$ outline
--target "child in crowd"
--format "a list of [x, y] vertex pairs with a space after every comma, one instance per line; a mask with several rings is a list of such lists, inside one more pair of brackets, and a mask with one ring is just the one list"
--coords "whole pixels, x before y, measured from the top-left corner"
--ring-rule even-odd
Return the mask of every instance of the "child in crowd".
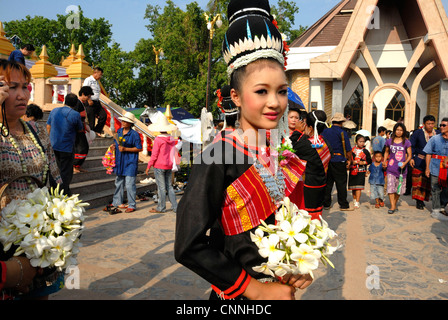
[[375, 208], [384, 207], [384, 188], [385, 182], [384, 169], [382, 165], [383, 160], [383, 156], [381, 151], [375, 151], [373, 160], [375, 161], [369, 166], [368, 171], [370, 188], [371, 196], [371, 200], [375, 200]]
[[353, 158], [350, 167], [350, 171], [348, 185], [348, 190], [352, 191], [354, 202], [354, 208], [356, 209], [360, 207], [360, 201], [361, 193], [365, 186], [365, 181], [367, 166], [372, 163], [370, 152], [365, 148], [365, 144], [366, 140], [364, 136], [358, 134], [355, 139], [355, 145], [352, 150]]
[[397, 205], [400, 195], [404, 194], [406, 187], [407, 164], [412, 158], [412, 150], [410, 141], [406, 137], [406, 127], [401, 123], [397, 123], [394, 127], [392, 133], [391, 138], [386, 141], [384, 158], [383, 163], [383, 167], [387, 167], [386, 171], [387, 173], [387, 192], [389, 196], [391, 206], [387, 213], [392, 214], [398, 211]]
[[[239, 116], [240, 127], [207, 147], [193, 165], [188, 186], [178, 206], [176, 225], [175, 259], [212, 284], [211, 299], [244, 299], [294, 300], [294, 290], [307, 288], [313, 280], [309, 275], [288, 274], [279, 280], [255, 270], [254, 267], [268, 261], [259, 254], [257, 245], [251, 239], [251, 235], [262, 221], [275, 224], [275, 214], [280, 200], [294, 192], [305, 169], [305, 164], [294, 154], [286, 164], [280, 163], [270, 148], [276, 148], [281, 140], [281, 136], [267, 138], [268, 131], [280, 130], [283, 137], [288, 138], [287, 95], [288, 82], [284, 69], [285, 47], [280, 33], [271, 15], [269, 1], [251, 1], [231, 0], [228, 7], [229, 27], [223, 45], [224, 57], [228, 66], [232, 99], [240, 111]], [[214, 226], [218, 226], [222, 233], [216, 241], [207, 233]], [[285, 176], [284, 184], [267, 171], [274, 169], [278, 177]], [[257, 44], [260, 38], [270, 39], [264, 47]], [[239, 46], [243, 41], [248, 46]], [[238, 44], [239, 50], [232, 50]], [[248, 197], [242, 194], [254, 195]]]

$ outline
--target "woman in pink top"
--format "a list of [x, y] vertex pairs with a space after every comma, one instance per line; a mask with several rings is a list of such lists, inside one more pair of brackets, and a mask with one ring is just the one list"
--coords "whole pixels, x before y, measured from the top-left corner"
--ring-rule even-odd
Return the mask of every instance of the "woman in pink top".
[[151, 208], [150, 213], [162, 213], [166, 211], [166, 191], [168, 191], [168, 196], [172, 206], [171, 208], [175, 213], [177, 209], [177, 203], [173, 187], [171, 183], [174, 153], [177, 149], [174, 147], [177, 145], [178, 141], [166, 133], [176, 130], [178, 128], [173, 124], [169, 123], [165, 115], [162, 115], [157, 122], [149, 126], [148, 129], [153, 132], [160, 132], [161, 134], [156, 137], [153, 144], [152, 155], [145, 173], [148, 175], [150, 168], [154, 166], [154, 173], [156, 182], [158, 189], [158, 202], [157, 209]]

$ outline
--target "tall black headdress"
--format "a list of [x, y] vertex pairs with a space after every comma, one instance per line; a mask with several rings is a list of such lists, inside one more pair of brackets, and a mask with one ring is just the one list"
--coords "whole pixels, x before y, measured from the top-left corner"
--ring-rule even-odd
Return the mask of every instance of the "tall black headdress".
[[224, 58], [228, 66], [228, 74], [230, 77], [234, 70], [247, 65], [256, 60], [263, 58], [273, 58], [283, 65], [285, 64], [285, 58], [286, 48], [281, 34], [271, 13], [269, 1], [265, 0], [231, 0], [228, 6], [229, 27], [226, 33], [223, 43], [223, 50]]

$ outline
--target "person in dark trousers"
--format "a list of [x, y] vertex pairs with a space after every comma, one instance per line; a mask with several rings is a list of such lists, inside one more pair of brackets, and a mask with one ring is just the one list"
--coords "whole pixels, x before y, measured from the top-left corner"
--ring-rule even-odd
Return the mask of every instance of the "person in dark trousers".
[[34, 46], [30, 44], [29, 44], [22, 46], [22, 48], [21, 49], [12, 51], [8, 59], [8, 61], [16, 62], [25, 65], [25, 57], [28, 57], [32, 55], [32, 54], [35, 50]]
[[52, 110], [47, 121], [47, 130], [50, 136], [51, 143], [55, 154], [57, 163], [61, 174], [62, 182], [62, 188], [65, 194], [71, 196], [70, 184], [73, 177], [74, 149], [75, 141], [77, 132], [83, 132], [84, 128], [80, 113], [74, 110], [78, 102], [78, 98], [77, 95], [70, 93], [65, 97], [65, 106], [58, 108]]
[[412, 147], [412, 158], [410, 161], [412, 176], [412, 199], [416, 201], [416, 208], [422, 210], [423, 210], [425, 206], [424, 201], [428, 202], [430, 200], [431, 190], [431, 183], [430, 179], [426, 177], [425, 173], [426, 169], [426, 154], [423, 150], [430, 139], [441, 132], [435, 129], [435, 117], [431, 115], [428, 115], [423, 118], [423, 128], [415, 130], [411, 136], [410, 140]]
[[77, 133], [74, 151], [75, 156], [74, 165], [73, 169], [75, 174], [83, 172], [87, 172], [87, 170], [83, 169], [82, 166], [86, 159], [89, 151], [89, 143], [86, 134], [90, 132], [90, 127], [87, 125], [86, 120], [87, 115], [86, 110], [87, 104], [88, 106], [88, 101], [93, 94], [92, 88], [87, 86], [81, 88], [78, 95], [79, 99], [77, 104], [75, 110], [80, 113], [81, 117], [84, 127], [84, 131]]
[[[107, 119], [107, 114], [100, 102], [101, 88], [99, 82], [103, 75], [103, 71], [100, 67], [95, 67], [92, 75], [84, 80], [83, 86], [88, 86], [92, 88], [93, 94], [88, 101], [88, 105], [86, 108], [88, 122], [90, 129], [97, 133], [98, 136], [104, 136], [103, 129], [106, 123]], [[99, 121], [96, 124], [96, 119]]]
[[331, 206], [331, 197], [333, 185], [336, 184], [338, 202], [341, 210], [346, 211], [353, 210], [347, 199], [347, 182], [348, 178], [347, 173], [348, 164], [351, 160], [351, 151], [350, 138], [347, 133], [342, 127], [343, 124], [346, 120], [342, 113], [337, 113], [331, 118], [332, 126], [324, 130], [322, 136], [326, 139], [333, 150], [333, 153], [330, 162], [327, 175], [327, 184], [325, 192], [325, 196], [323, 204], [324, 208], [328, 210]]

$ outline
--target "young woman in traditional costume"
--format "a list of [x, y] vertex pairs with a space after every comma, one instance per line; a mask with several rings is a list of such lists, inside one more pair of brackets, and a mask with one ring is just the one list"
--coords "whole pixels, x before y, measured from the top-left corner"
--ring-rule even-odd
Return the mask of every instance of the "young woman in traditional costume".
[[[267, 260], [258, 253], [258, 248], [249, 235], [260, 225], [260, 219], [268, 223], [275, 223], [275, 213], [284, 197], [289, 196], [294, 192], [305, 168], [305, 163], [294, 155], [281, 165], [273, 150], [281, 144], [282, 136], [277, 134], [279, 126], [286, 139], [289, 133], [287, 125], [287, 81], [284, 70], [285, 56], [285, 47], [280, 33], [273, 22], [268, 1], [231, 1], [228, 8], [229, 26], [223, 45], [224, 57], [229, 66], [228, 70], [231, 80], [231, 97], [240, 111], [240, 128], [211, 145], [195, 160], [187, 189], [178, 206], [176, 228], [175, 259], [212, 284], [213, 289], [211, 299], [233, 299], [237, 298], [258, 299], [294, 299], [295, 288], [307, 288], [313, 282], [309, 275], [288, 275], [278, 280], [257, 272], [252, 269]], [[224, 235], [217, 245], [207, 232], [218, 222]]]
[[301, 159], [307, 161], [304, 180], [304, 189], [303, 193], [304, 203], [304, 208], [314, 219], [318, 219], [322, 214], [325, 192], [327, 172], [332, 153], [331, 149], [327, 141], [320, 135], [326, 127], [327, 128], [326, 120], [327, 118], [325, 112], [318, 110], [307, 114], [306, 121], [306, 126], [303, 134], [297, 131], [292, 134], [291, 138], [292, 144], [296, 154]]

